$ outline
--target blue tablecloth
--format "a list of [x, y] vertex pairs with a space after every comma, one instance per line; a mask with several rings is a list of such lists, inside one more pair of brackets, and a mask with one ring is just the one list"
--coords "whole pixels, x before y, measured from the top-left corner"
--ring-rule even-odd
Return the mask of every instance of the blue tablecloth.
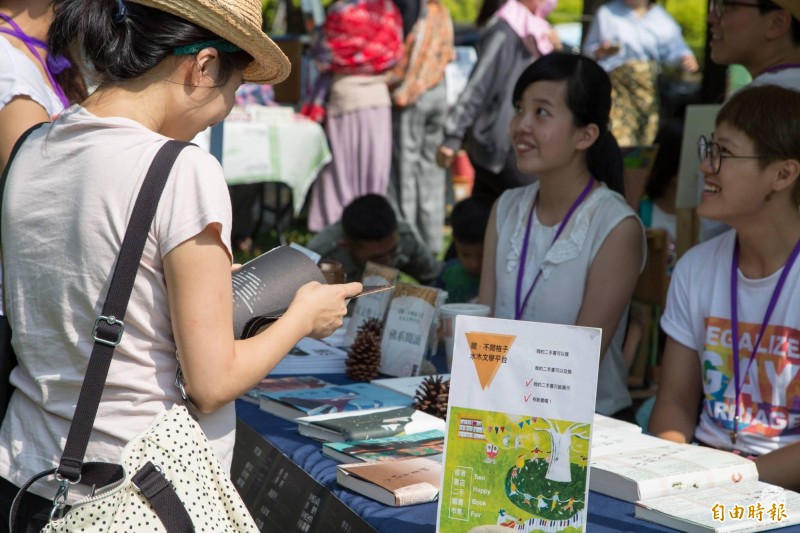
[[[320, 443], [300, 435], [297, 431], [295, 423], [284, 420], [259, 410], [257, 406], [240, 400], [236, 405], [238, 416], [322, 484], [381, 533], [434, 533], [438, 504], [432, 503], [400, 508], [389, 507], [338, 486], [336, 482], [337, 462], [322, 455]], [[601, 533], [622, 531], [643, 532], [670, 532], [674, 530], [643, 521], [634, 517], [634, 504], [592, 492], [589, 499], [588, 531]], [[322, 379], [334, 383], [347, 383], [347, 378], [340, 375], [320, 375]], [[780, 530], [784, 532], [800, 532], [800, 526]]]

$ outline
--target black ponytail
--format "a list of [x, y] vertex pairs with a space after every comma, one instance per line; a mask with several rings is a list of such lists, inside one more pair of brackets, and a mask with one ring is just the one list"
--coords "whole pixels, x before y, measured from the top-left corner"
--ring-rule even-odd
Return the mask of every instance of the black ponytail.
[[513, 93], [513, 104], [519, 102], [525, 89], [533, 83], [539, 81], [566, 81], [566, 103], [573, 115], [573, 122], [578, 127], [583, 127], [594, 123], [599, 129], [599, 137], [587, 152], [587, 166], [590, 172], [595, 178], [604, 183], [612, 190], [624, 195], [622, 154], [615, 138], [608, 128], [611, 105], [611, 82], [606, 72], [593, 60], [585, 56], [558, 52], [554, 52], [540, 58], [525, 69], [517, 81]]
[[[208, 30], [168, 13], [132, 2], [113, 0], [53, 0], [54, 18], [48, 33], [48, 45], [51, 53], [67, 55], [75, 42], [82, 49], [85, 59], [98, 74], [102, 83], [110, 83], [138, 78], [149, 71], [174, 52], [175, 48], [220, 38]], [[245, 68], [253, 59], [245, 52], [227, 53], [219, 50], [221, 60], [220, 79], [216, 81], [222, 85], [228, 80], [234, 68]]]

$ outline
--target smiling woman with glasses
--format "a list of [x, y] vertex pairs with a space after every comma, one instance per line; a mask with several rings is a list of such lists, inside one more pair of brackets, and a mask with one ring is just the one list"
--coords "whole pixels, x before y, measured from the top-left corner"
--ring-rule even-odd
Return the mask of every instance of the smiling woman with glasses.
[[725, 0], [710, 0], [709, 5], [709, 13], [714, 13], [719, 19], [723, 16], [728, 6], [745, 7], [765, 9], [779, 9], [779, 6], [778, 6], [769, 0], [753, 1]]
[[743, 155], [739, 156], [731, 154], [721, 147], [719, 143], [707, 139], [705, 136], [701, 135], [697, 142], [698, 153], [701, 163], [707, 160], [711, 169], [713, 174], [719, 174], [723, 159], [765, 159], [765, 157], [756, 155], [752, 156]]
[[[800, 489], [800, 470], [785, 467], [800, 462], [800, 408], [797, 403], [800, 392], [800, 282], [800, 117], [786, 110], [800, 109], [800, 92], [772, 85], [743, 88], [724, 105], [717, 116], [713, 141], [701, 136], [698, 145], [705, 185], [697, 214], [729, 225], [732, 229], [689, 250], [675, 266], [661, 325], [667, 336], [657, 398], [649, 424], [650, 433], [682, 444], [695, 442], [750, 457], [756, 464], [760, 480], [794, 490]], [[723, 159], [748, 159], [752, 162], [722, 165]]]

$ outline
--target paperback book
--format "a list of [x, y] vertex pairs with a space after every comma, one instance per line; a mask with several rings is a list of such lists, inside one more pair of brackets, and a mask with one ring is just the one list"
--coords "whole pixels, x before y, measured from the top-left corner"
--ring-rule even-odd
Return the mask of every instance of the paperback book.
[[297, 418], [298, 432], [305, 436], [327, 442], [340, 442], [382, 438], [400, 435], [409, 435], [431, 430], [444, 430], [445, 426], [444, 420], [410, 407], [390, 408], [377, 409], [353, 412], [349, 411]]
[[414, 434], [345, 442], [328, 442], [323, 444], [322, 454], [343, 463], [376, 462], [392, 461], [412, 457], [428, 457], [435, 460], [441, 460], [444, 440], [444, 430], [432, 430]]
[[442, 466], [439, 462], [423, 457], [393, 461], [339, 465], [337, 471], [337, 483], [356, 492], [390, 506], [404, 506], [437, 501], [442, 473]]
[[260, 396], [259, 408], [264, 411], [288, 420], [294, 420], [302, 416], [349, 411], [354, 411], [384, 407], [395, 407], [410, 406], [412, 400], [407, 396], [367, 383], [358, 383], [349, 385], [336, 385], [322, 388], [306, 389], [282, 392], [267, 392]]
[[[414, 397], [417, 391], [424, 380], [430, 376], [425, 375], [418, 376], [372, 379], [371, 383]], [[450, 378], [450, 374], [440, 374], [444, 382]]]
[[310, 388], [319, 388], [332, 385], [332, 384], [321, 379], [311, 376], [286, 376], [284, 377], [269, 377], [264, 379], [254, 388], [243, 395], [241, 399], [250, 403], [259, 404], [259, 396], [261, 392], [271, 392]]
[[[347, 326], [343, 346], [351, 346], [361, 325], [368, 320], [374, 318], [383, 322], [386, 314], [387, 309], [392, 297], [392, 292], [388, 291], [363, 298], [359, 298], [355, 303], [352, 314]], [[392, 267], [368, 261], [365, 266], [361, 282], [366, 286], [395, 285], [399, 276], [399, 270]]]
[[316, 373], [314, 374], [341, 374], [345, 372], [347, 352], [322, 340], [305, 337], [298, 342], [290, 351], [273, 369], [269, 374], [274, 375], [286, 375]]
[[305, 284], [311, 281], [326, 283], [325, 279], [317, 265], [303, 253], [289, 246], [280, 246], [254, 258], [243, 265], [232, 276], [233, 298], [233, 324], [234, 334], [237, 339], [250, 337], [279, 318], [288, 307], [298, 289]]
[[594, 418], [601, 336], [600, 329], [459, 315], [456, 319], [453, 363], [449, 395], [442, 489], [439, 503], [438, 530], [442, 533], [466, 533], [479, 526], [500, 525], [518, 532], [576, 532], [586, 530], [589, 490], [590, 445]]
[[381, 356], [380, 373], [397, 377], [418, 375], [427, 349], [440, 289], [416, 285], [397, 284], [389, 308], [381, 341]]

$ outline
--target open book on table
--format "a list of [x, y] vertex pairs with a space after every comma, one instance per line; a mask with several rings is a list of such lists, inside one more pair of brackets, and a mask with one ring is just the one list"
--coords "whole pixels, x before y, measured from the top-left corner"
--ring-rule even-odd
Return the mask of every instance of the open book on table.
[[775, 529], [791, 525], [800, 524], [800, 494], [758, 481], [749, 481], [715, 487], [693, 492], [687, 492], [636, 502], [635, 516], [689, 533], [734, 533]]
[[590, 489], [611, 496], [631, 502], [657, 497], [734, 484], [742, 481], [757, 480], [758, 474], [755, 463], [745, 457], [707, 447], [676, 443], [648, 435], [618, 429], [605, 431], [597, 429], [592, 439]]

